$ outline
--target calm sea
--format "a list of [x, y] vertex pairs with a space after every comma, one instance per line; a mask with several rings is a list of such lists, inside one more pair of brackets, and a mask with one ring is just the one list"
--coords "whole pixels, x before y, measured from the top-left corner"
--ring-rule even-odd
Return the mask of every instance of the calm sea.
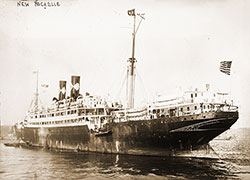
[[80, 154], [74, 153], [65, 153], [53, 152], [42, 150], [26, 149], [4, 146], [2, 142], [0, 144], [0, 179], [6, 180], [23, 179], [95, 179], [99, 180], [114, 179], [144, 179], [148, 180], [155, 179], [240, 179], [250, 179], [250, 129], [234, 129], [226, 132], [216, 140], [212, 141], [210, 144], [214, 151], [218, 155], [218, 159], [196, 158], [175, 158], [117, 155], [94, 153], [84, 153]]

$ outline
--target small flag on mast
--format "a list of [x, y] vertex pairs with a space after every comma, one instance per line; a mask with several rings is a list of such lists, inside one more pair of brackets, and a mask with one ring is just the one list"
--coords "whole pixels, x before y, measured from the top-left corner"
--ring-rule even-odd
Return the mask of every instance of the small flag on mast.
[[230, 75], [230, 71], [232, 63], [232, 61], [221, 61], [220, 64], [220, 71], [228, 75]]
[[128, 15], [131, 16], [135, 16], [135, 9], [131, 9], [133, 10], [128, 10]]

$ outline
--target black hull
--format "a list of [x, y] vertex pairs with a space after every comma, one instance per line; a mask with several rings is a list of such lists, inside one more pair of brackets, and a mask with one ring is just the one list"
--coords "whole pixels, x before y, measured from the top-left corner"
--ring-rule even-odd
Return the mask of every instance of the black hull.
[[134, 155], [148, 155], [169, 156], [177, 154], [181, 152], [198, 149], [202, 146], [206, 144], [214, 138], [228, 129], [238, 120], [238, 112], [222, 112], [214, 114], [214, 118], [192, 119], [196, 115], [190, 116], [188, 120], [185, 120], [181, 117], [163, 118], [148, 120], [132, 121], [107, 124], [108, 130], [104, 132], [94, 132], [89, 130], [87, 125], [83, 126], [58, 127], [48, 128], [36, 128], [24, 127], [23, 132], [23, 137], [24, 141], [28, 142], [34, 146], [38, 146], [53, 149], [80, 151], [87, 151], [107, 153], [136, 154]]

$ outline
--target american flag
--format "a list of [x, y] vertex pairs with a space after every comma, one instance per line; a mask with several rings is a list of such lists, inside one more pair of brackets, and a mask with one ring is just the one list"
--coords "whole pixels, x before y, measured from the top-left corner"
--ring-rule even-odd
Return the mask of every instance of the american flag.
[[230, 75], [230, 71], [232, 63], [232, 61], [221, 61], [220, 64], [220, 71], [228, 75]]

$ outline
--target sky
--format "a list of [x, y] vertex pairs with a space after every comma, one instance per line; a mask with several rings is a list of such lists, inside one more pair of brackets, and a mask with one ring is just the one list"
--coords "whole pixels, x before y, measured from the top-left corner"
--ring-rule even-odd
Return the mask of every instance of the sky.
[[[132, 42], [132, 32], [133, 18], [127, 15], [127, 10], [135, 8], [137, 13], [145, 13], [145, 18], [138, 31], [136, 39], [135, 56], [137, 60], [136, 67], [136, 104], [140, 105], [151, 99], [157, 94], [173, 94], [179, 89], [186, 90], [197, 88], [204, 91], [206, 84], [210, 84], [211, 88], [223, 92], [230, 92], [235, 104], [239, 106], [240, 117], [234, 127], [250, 127], [250, 100], [249, 96], [250, 88], [249, 54], [250, 44], [250, 1], [244, 0], [132, 0], [125, 1], [117, 0], [100, 1], [96, 0], [58, 0], [60, 7], [34, 7], [33, 1], [26, 1], [31, 5], [27, 7], [18, 7], [16, 0], [2, 0], [0, 4], [0, 101], [0, 117], [3, 124], [12, 124], [23, 120], [33, 98], [36, 84], [36, 77], [32, 72], [39, 69], [39, 84], [48, 84], [49, 88], [45, 89], [39, 86], [40, 98], [44, 105], [49, 105], [53, 97], [58, 97], [59, 80], [67, 80], [69, 89], [71, 75], [81, 75], [81, 91], [96, 95], [116, 97], [121, 97], [125, 95], [122, 86], [126, 71], [127, 61], [131, 56]], [[219, 71], [219, 62], [226, 60], [232, 60], [233, 62], [230, 76], [224, 74]]]

